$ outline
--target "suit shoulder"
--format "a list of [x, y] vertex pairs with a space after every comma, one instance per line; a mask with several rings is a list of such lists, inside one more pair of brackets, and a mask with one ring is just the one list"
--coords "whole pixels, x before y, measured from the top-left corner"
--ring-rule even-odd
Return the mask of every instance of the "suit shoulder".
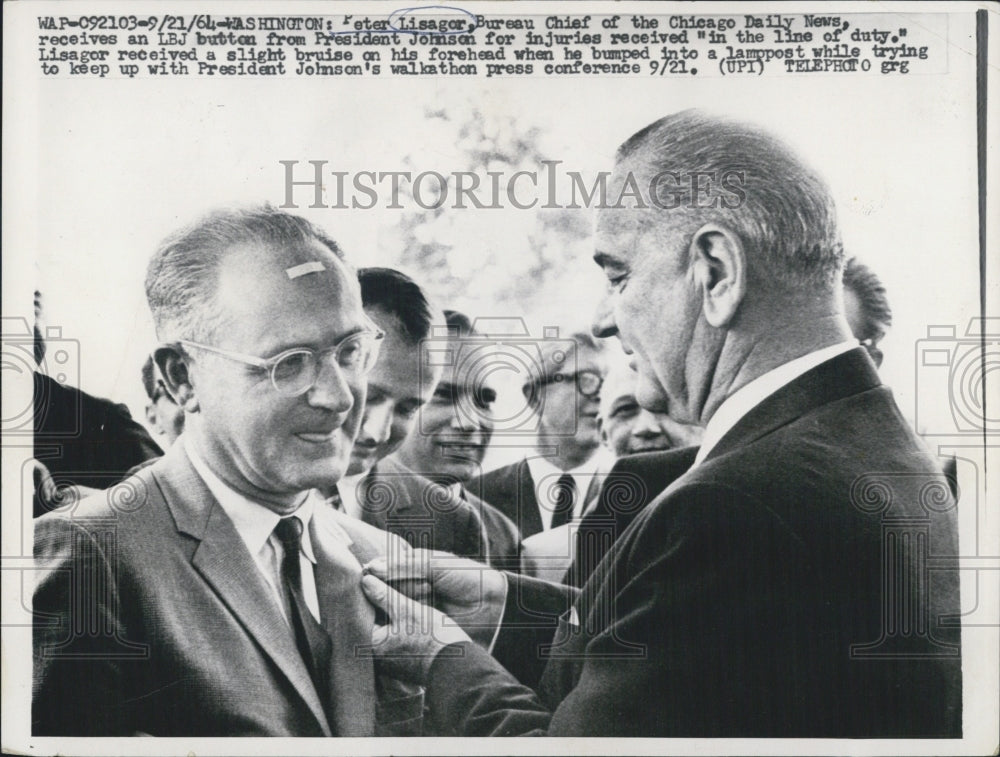
[[523, 460], [494, 469], [472, 479], [466, 487], [468, 491], [487, 502], [491, 502], [491, 495], [494, 499], [498, 493], [513, 491], [517, 486]]
[[622, 537], [622, 543], [633, 559], [638, 555], [653, 552], [665, 556], [687, 550], [691, 545], [700, 544], [711, 554], [725, 544], [729, 550], [742, 543], [748, 550], [767, 543], [781, 542], [790, 551], [800, 552], [807, 547], [792, 525], [770, 506], [742, 487], [719, 482], [694, 480], [665, 491], [640, 513]]

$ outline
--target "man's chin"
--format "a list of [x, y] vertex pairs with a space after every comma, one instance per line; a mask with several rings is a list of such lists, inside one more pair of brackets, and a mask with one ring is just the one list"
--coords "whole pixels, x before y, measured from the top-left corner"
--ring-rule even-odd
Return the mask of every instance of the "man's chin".
[[640, 374], [636, 389], [636, 399], [639, 405], [646, 410], [658, 413], [667, 413], [670, 409], [670, 403], [667, 395], [664, 389], [657, 381], [648, 379], [644, 375]]

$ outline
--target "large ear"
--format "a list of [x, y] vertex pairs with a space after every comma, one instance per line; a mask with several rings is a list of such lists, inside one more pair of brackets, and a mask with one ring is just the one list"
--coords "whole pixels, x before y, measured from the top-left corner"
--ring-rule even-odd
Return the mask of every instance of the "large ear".
[[147, 422], [150, 427], [158, 431], [159, 431], [158, 420], [158, 416], [156, 411], [155, 402], [149, 401], [145, 407], [145, 417]]
[[537, 413], [541, 394], [541, 387], [538, 381], [532, 380], [522, 385], [522, 392], [530, 408]]
[[716, 328], [726, 328], [736, 315], [745, 296], [747, 283], [747, 268], [745, 252], [739, 239], [734, 233], [725, 227], [713, 224], [705, 224], [695, 233], [692, 240], [690, 252], [695, 278], [703, 294], [703, 312], [708, 323]]
[[177, 344], [165, 344], [158, 347], [153, 353], [153, 360], [157, 367], [167, 390], [176, 403], [187, 412], [197, 412], [199, 405], [190, 376], [188, 363], [190, 359], [187, 355]]

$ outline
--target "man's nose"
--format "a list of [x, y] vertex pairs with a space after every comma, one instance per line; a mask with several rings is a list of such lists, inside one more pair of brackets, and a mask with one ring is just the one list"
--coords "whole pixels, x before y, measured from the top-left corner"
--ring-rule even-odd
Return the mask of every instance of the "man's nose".
[[643, 438], [650, 438], [663, 435], [664, 431], [655, 415], [645, 409], [641, 409], [635, 419], [632, 429], [633, 435]]
[[351, 409], [354, 403], [354, 394], [346, 377], [339, 367], [331, 362], [325, 362], [320, 367], [316, 382], [306, 395], [309, 404], [315, 407], [322, 407], [338, 413], [346, 413]]
[[366, 408], [359, 437], [379, 443], [384, 443], [390, 438], [393, 410], [390, 402], [381, 402]]
[[472, 433], [481, 429], [483, 425], [470, 403], [457, 403], [453, 406], [451, 425], [451, 429], [458, 432]]
[[595, 337], [600, 338], [608, 338], [617, 335], [618, 329], [613, 316], [613, 308], [611, 302], [611, 294], [603, 296], [599, 301], [592, 326], [592, 332]]

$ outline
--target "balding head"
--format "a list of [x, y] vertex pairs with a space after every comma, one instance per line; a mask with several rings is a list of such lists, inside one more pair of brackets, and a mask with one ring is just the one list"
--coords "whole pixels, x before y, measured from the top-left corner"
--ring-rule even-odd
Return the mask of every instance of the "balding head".
[[[312, 272], [309, 266], [318, 264], [328, 267], [346, 266], [338, 244], [324, 232], [303, 218], [264, 206], [250, 209], [229, 209], [216, 211], [170, 236], [155, 253], [148, 266], [145, 285], [147, 298], [159, 339], [165, 342], [186, 339], [211, 342], [222, 327], [222, 310], [217, 297], [222, 276], [241, 279], [240, 284], [256, 275], [272, 274], [286, 277], [289, 282], [307, 278]], [[252, 286], [242, 291], [252, 292]]]

